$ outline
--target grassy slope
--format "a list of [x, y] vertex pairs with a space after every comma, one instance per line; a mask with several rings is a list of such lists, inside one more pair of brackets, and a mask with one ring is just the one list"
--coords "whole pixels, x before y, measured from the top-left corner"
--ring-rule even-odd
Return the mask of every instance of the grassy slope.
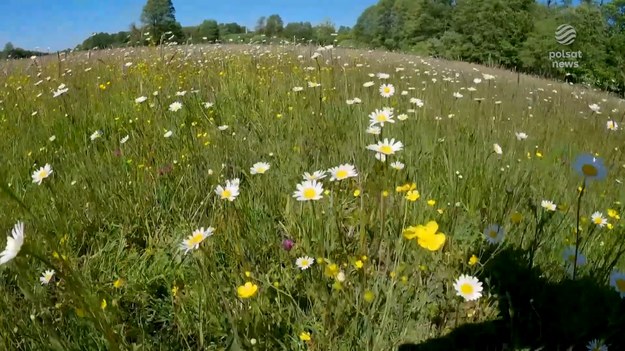
[[[565, 275], [561, 252], [571, 242], [579, 178], [571, 168], [577, 153], [596, 152], [604, 158], [610, 170], [606, 181], [590, 185], [580, 212], [588, 218], [592, 212], [620, 209], [624, 191], [617, 179], [623, 180], [622, 131], [607, 132], [605, 124], [609, 117], [621, 122], [625, 111], [623, 102], [575, 87], [548, 82], [502, 71], [401, 55], [353, 51], [325, 52], [318, 65], [309, 59], [311, 50], [225, 46], [165, 50], [162, 61], [158, 50], [134, 49], [69, 56], [62, 64], [60, 77], [56, 58], [46, 58], [38, 65], [11, 63], [0, 80], [1, 159], [4, 181], [30, 212], [3, 196], [0, 225], [7, 233], [18, 219], [26, 221], [26, 252], [1, 269], [0, 329], [5, 349], [40, 349], [44, 347], [99, 349], [142, 344], [150, 349], [222, 349], [233, 339], [246, 350], [256, 338], [256, 349], [385, 350], [403, 340], [422, 340], [439, 335], [459, 323], [492, 320], [498, 314], [494, 297], [460, 305], [451, 285], [460, 273], [480, 274], [480, 265], [468, 266], [467, 257], [484, 253], [483, 227], [498, 222], [506, 228], [506, 243], [515, 247], [536, 228], [528, 203], [539, 205], [544, 198], [572, 206], [568, 211], [560, 211], [544, 226], [545, 240], [535, 260], [555, 282]], [[401, 172], [377, 161], [365, 147], [379, 138], [365, 133], [370, 111], [387, 106], [409, 115], [407, 120], [384, 126], [382, 136], [401, 140], [406, 148], [391, 159], [406, 163]], [[316, 203], [297, 203], [291, 195], [304, 172], [325, 169], [344, 163], [354, 164], [360, 176], [336, 183], [323, 180], [330, 193]], [[623, 225], [614, 221], [614, 230], [595, 230], [583, 250], [589, 261], [582, 274], [591, 274], [623, 239]], [[401, 236], [402, 228], [436, 220], [448, 239], [442, 252], [429, 252]], [[336, 263], [347, 277], [339, 289], [326, 274], [327, 261], [300, 272], [293, 262], [302, 254]], [[215, 226], [215, 235], [202, 243], [201, 250], [183, 256], [178, 246], [195, 228]], [[241, 178], [241, 195], [233, 202], [220, 200], [214, 193], [215, 186], [235, 177]], [[397, 92], [390, 100], [378, 95], [379, 79], [366, 74], [387, 72]], [[55, 171], [40, 187], [31, 182], [30, 173], [47, 162]], [[246, 300], [237, 299], [236, 287], [249, 280], [260, 286], [257, 296]], [[410, 203], [394, 188], [414, 181], [422, 198]], [[52, 285], [41, 286], [36, 277], [51, 266], [58, 271]], [[249, 168], [257, 161], [268, 161], [272, 167], [265, 175], [250, 175]], [[483, 72], [497, 75], [495, 81], [471, 82]], [[56, 99], [51, 92], [63, 82], [70, 91]], [[280, 248], [285, 236], [297, 243], [289, 253]], [[517, 210], [525, 216], [521, 223], [513, 226], [509, 216]], [[312, 341], [306, 345], [297, 336], [304, 331], [312, 331]], [[166, 110], [174, 100], [184, 106], [178, 113]], [[588, 104], [600, 103], [602, 115], [592, 114]], [[409, 103], [411, 96], [424, 100], [421, 109]], [[516, 141], [514, 131], [530, 135], [526, 141]], [[504, 148], [501, 156], [493, 155], [493, 142]], [[362, 104], [348, 106], [345, 100], [362, 98]], [[97, 129], [104, 134], [93, 142], [89, 137]], [[320, 82], [322, 87], [307, 88], [307, 81]], [[120, 277], [126, 282], [118, 289], [112, 283]], [[143, 95], [149, 99], [141, 105], [133, 100]], [[373, 302], [364, 301], [365, 292], [373, 293]], [[363, 268], [353, 266], [366, 255]], [[452, 98], [454, 91], [463, 93], [463, 99]], [[294, 86], [304, 86], [303, 92], [291, 92]], [[363, 88], [366, 81], [377, 82], [373, 87]], [[474, 93], [461, 89], [475, 85]], [[208, 110], [201, 104], [215, 102]], [[186, 89], [183, 98], [174, 94]], [[172, 138], [162, 136], [171, 129]]]

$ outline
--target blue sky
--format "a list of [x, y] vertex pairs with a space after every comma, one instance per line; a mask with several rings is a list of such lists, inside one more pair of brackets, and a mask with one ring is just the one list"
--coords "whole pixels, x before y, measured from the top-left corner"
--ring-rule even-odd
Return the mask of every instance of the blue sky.
[[[38, 48], [44, 52], [48, 47], [53, 51], [74, 47], [94, 32], [116, 32], [128, 29], [132, 22], [139, 23], [141, 11], [146, 0], [0, 0], [0, 48], [10, 40], [15, 46], [30, 49]], [[297, 21], [309, 21], [314, 24], [329, 19], [337, 25], [353, 25], [364, 9], [378, 1], [375, 0], [197, 0], [173, 0], [177, 19], [183, 26], [200, 24], [204, 19], [214, 19], [220, 22], [237, 22], [252, 28], [259, 17], [277, 13], [282, 17], [285, 23]]]

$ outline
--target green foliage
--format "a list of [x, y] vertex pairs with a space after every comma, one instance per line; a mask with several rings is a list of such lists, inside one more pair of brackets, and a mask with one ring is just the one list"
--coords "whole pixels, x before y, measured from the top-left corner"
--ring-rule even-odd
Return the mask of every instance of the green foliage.
[[[381, 0], [362, 13], [353, 29], [353, 39], [372, 47], [423, 53], [452, 59], [505, 67], [521, 71], [553, 77], [575, 76], [581, 81], [609, 90], [625, 93], [625, 0], [602, 2], [585, 1], [575, 7], [569, 2], [537, 2], [533, 0]], [[577, 67], [561, 67], [548, 58], [549, 53], [562, 50], [581, 51], [582, 55]], [[562, 24], [570, 24], [577, 30], [577, 38], [571, 46], [559, 45], [554, 38], [555, 29]]]

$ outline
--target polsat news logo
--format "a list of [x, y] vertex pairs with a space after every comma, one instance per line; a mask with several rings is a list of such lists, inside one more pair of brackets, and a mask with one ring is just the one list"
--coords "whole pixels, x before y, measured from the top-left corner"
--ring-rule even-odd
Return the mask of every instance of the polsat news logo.
[[[549, 52], [549, 59], [552, 63], [552, 68], [579, 68], [579, 63], [577, 60], [582, 58], [582, 51], [569, 51], [561, 50], [559, 51], [555, 51]], [[555, 34], [555, 38], [558, 43], [562, 45], [569, 46], [575, 41], [577, 34], [575, 28], [568, 24], [562, 24], [556, 28]]]

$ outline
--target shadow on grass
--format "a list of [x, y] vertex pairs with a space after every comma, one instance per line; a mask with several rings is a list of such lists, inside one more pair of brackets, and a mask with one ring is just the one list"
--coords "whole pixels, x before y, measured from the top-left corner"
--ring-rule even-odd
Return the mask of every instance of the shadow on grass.
[[511, 248], [499, 252], [488, 261], [479, 277], [481, 281], [489, 281], [485, 289], [496, 295], [498, 300], [499, 316], [497, 320], [474, 324], [463, 324], [444, 336], [428, 340], [420, 344], [404, 344], [399, 347], [399, 351], [477, 350], [482, 351], [517, 350], [585, 350], [589, 341], [595, 339], [603, 339], [611, 350], [625, 350], [625, 301], [610, 287], [591, 276], [581, 277], [574, 281], [569, 279], [556, 283], [548, 281], [537, 267], [529, 269], [526, 252]]

